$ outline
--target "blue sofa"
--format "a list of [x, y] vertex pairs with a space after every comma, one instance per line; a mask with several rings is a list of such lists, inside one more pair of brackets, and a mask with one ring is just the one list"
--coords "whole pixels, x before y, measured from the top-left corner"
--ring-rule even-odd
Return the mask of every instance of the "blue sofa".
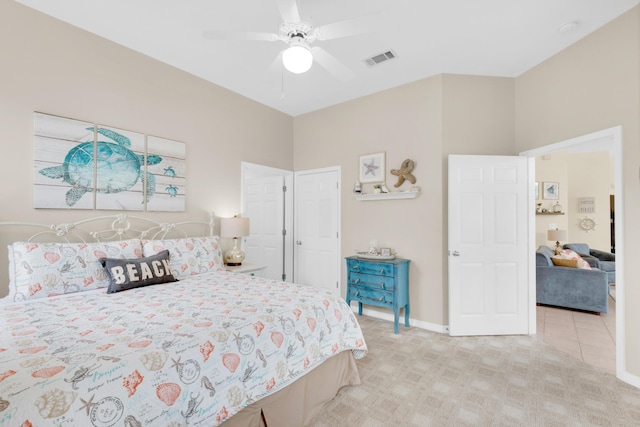
[[595, 258], [595, 267], [608, 273], [608, 282], [611, 284], [615, 284], [616, 279], [615, 268], [615, 254], [608, 252], [590, 248], [588, 244], [582, 243], [568, 243], [563, 246], [564, 248], [573, 250], [591, 263], [588, 258]]
[[607, 272], [594, 268], [590, 270], [586, 269], [557, 266], [553, 265], [551, 258], [555, 254], [549, 246], [540, 246], [536, 252], [536, 302], [540, 304], [581, 310], [598, 313], [608, 313], [609, 286]]

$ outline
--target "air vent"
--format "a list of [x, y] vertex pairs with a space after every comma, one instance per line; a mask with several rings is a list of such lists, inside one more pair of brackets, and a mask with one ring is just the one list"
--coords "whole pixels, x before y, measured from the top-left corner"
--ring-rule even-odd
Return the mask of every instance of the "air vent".
[[365, 61], [369, 66], [373, 66], [389, 60], [393, 59], [397, 56], [396, 55], [393, 51], [390, 50], [385, 52], [366, 59]]

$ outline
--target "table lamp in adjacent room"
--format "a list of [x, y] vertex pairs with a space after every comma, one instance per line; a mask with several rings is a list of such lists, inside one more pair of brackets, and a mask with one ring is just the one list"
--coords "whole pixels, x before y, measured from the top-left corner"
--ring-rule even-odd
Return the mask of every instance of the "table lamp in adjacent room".
[[554, 251], [555, 254], [559, 254], [562, 250], [562, 248], [560, 245], [560, 241], [566, 241], [567, 237], [567, 230], [551, 229], [549, 230], [548, 231], [548, 240], [551, 241], [556, 241], [556, 245]]
[[225, 264], [229, 266], [236, 266], [241, 265], [244, 260], [245, 256], [244, 252], [238, 247], [238, 239], [250, 235], [249, 218], [244, 218], [236, 216], [232, 218], [221, 218], [221, 237], [226, 238], [234, 238], [234, 247], [225, 253], [224, 258]]

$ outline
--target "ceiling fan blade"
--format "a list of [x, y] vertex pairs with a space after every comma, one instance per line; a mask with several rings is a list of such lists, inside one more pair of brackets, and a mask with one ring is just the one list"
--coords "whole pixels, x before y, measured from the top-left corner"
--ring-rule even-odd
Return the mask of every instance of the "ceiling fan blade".
[[203, 37], [207, 39], [216, 40], [240, 40], [263, 41], [276, 41], [281, 39], [277, 34], [272, 33], [252, 32], [219, 31], [213, 30], [204, 30], [203, 33]]
[[328, 24], [317, 27], [314, 30], [314, 35], [317, 40], [328, 40], [338, 38], [346, 37], [373, 32], [378, 28], [380, 28], [381, 15], [379, 13], [375, 13], [351, 19]]
[[274, 59], [268, 67], [267, 69], [269, 73], [281, 72], [283, 68], [282, 55], [283, 51], [280, 51], [279, 53]]
[[301, 20], [296, 0], [276, 0], [278, 8], [282, 17], [285, 22], [290, 23], [296, 23]]
[[318, 46], [314, 46], [311, 50], [315, 61], [322, 67], [341, 81], [345, 82], [353, 78], [354, 74], [351, 70], [340, 61], [324, 49]]

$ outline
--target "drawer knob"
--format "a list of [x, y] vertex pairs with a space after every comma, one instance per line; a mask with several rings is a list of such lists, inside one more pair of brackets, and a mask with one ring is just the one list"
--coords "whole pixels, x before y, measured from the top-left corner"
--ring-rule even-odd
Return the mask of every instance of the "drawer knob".
[[384, 302], [384, 296], [381, 296], [379, 299], [379, 301]]
[[383, 281], [381, 284], [381, 288], [384, 289], [386, 289], [385, 284]]
[[356, 284], [360, 282], [360, 280], [361, 279], [357, 278], [353, 280], [353, 283]]
[[359, 292], [355, 292], [354, 296], [358, 297], [360, 294]]
[[359, 269], [359, 265], [354, 265], [353, 264], [352, 269], [357, 270]]
[[384, 274], [385, 272], [384, 268], [383, 270], [382, 268], [380, 271], [380, 274]]

